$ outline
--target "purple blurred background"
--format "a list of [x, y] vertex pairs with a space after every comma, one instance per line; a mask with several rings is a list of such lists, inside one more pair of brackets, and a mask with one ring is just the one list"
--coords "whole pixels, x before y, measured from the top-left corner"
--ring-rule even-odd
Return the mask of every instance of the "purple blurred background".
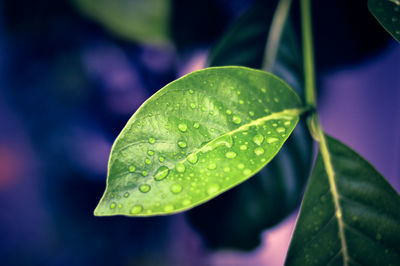
[[[104, 189], [108, 156], [113, 141], [128, 119], [143, 101], [164, 85], [183, 74], [204, 67], [209, 49], [234, 19], [242, 13], [253, 1], [172, 1], [178, 25], [186, 25], [195, 34], [187, 35], [185, 27], [176, 29], [174, 45], [159, 46], [138, 44], [117, 37], [81, 14], [67, 1], [52, 1], [2, 0], [0, 7], [0, 209], [0, 265], [197, 265], [234, 266], [282, 265], [296, 218], [295, 213], [277, 226], [264, 232], [262, 245], [251, 253], [229, 250], [211, 251], [182, 215], [142, 219], [119, 217], [98, 218], [91, 214]], [[364, 7], [357, 15], [353, 11], [366, 3], [357, 0], [349, 6], [345, 1], [339, 1], [328, 9], [323, 3], [316, 3], [316, 20], [321, 22], [315, 28], [319, 82], [319, 107], [322, 123], [327, 132], [352, 147], [373, 164], [399, 191], [400, 187], [400, 47], [383, 31]], [[332, 13], [341, 18], [332, 22]], [[199, 5], [204, 8], [196, 12]]]

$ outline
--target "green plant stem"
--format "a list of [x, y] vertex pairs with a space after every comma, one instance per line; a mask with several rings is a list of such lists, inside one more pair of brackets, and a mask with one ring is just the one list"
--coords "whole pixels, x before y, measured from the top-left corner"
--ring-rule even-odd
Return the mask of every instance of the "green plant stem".
[[320, 123], [318, 115], [315, 110], [316, 106], [316, 98], [315, 75], [313, 45], [312, 27], [311, 18], [311, 0], [301, 0], [301, 16], [302, 26], [303, 46], [303, 50], [305, 77], [305, 84], [306, 104], [310, 107], [314, 109], [312, 116], [308, 117], [308, 124], [310, 132], [314, 139], [319, 142], [319, 149], [322, 156], [328, 179], [331, 193], [333, 197], [333, 201], [335, 206], [335, 215], [338, 222], [338, 227], [341, 244], [341, 251], [343, 254], [343, 265], [347, 266], [349, 261], [348, 249], [344, 229], [343, 214], [342, 207], [339, 200], [339, 193], [338, 193], [336, 176], [333, 167], [325, 135]]
[[315, 77], [314, 58], [313, 37], [312, 33], [311, 10], [311, 5], [310, 0], [301, 0], [301, 11], [302, 33], [303, 55], [304, 68], [305, 74], [305, 92], [306, 104], [316, 109], [316, 98]]
[[273, 17], [265, 48], [265, 52], [262, 65], [263, 70], [271, 72], [275, 63], [276, 58], [279, 45], [281, 40], [282, 34], [291, 6], [292, 0], [279, 0], [276, 10]]

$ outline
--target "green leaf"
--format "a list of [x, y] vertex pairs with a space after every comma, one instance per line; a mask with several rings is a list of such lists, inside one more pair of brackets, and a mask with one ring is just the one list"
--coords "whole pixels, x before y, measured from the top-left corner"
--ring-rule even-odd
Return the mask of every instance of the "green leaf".
[[400, 0], [368, 0], [368, 7], [370, 11], [384, 28], [398, 41], [400, 42]]
[[[254, 248], [261, 243], [260, 237], [263, 230], [276, 224], [298, 207], [310, 169], [312, 158], [312, 148], [313, 144], [304, 121], [301, 120], [285, 144], [274, 159], [258, 173], [247, 182], [225, 193], [208, 204], [203, 205], [188, 212], [188, 217], [191, 224], [200, 232], [208, 246], [215, 248], [236, 248], [248, 250]], [[227, 65], [234, 64], [258, 68], [262, 68], [267, 38], [270, 34], [272, 21], [276, 7], [276, 1], [259, 1], [238, 19], [216, 45], [212, 51], [209, 59], [210, 65]], [[301, 56], [299, 51], [300, 47], [288, 19], [283, 30], [281, 39], [273, 56], [275, 60], [269, 70], [286, 81], [299, 95], [303, 96], [303, 77]], [[275, 27], [272, 31], [276, 31]]]
[[73, 2], [78, 9], [87, 16], [104, 26], [107, 29], [120, 37], [137, 42], [151, 44], [164, 44], [169, 42], [170, 32], [169, 33], [170, 21], [170, 9], [171, 7], [170, 0], [113, 0], [73, 0]]
[[299, 216], [287, 257], [286, 265], [400, 265], [400, 197], [380, 173], [376, 171], [372, 165], [351, 149], [337, 140], [325, 135], [321, 135], [320, 151], [318, 155], [314, 170], [306, 190]]
[[187, 210], [208, 200], [244, 181], [256, 173], [275, 156], [296, 125], [302, 111], [300, 100], [287, 84], [273, 75], [262, 71], [241, 67], [219, 67], [205, 69], [191, 73], [167, 85], [147, 100], [131, 118], [114, 143], [110, 156], [106, 191], [95, 211], [95, 215], [118, 215], [145, 216], [170, 214]]

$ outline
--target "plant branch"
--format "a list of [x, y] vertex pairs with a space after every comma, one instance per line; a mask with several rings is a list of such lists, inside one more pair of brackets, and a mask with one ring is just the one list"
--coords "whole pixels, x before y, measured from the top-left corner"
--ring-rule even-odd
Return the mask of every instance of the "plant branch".
[[291, 6], [292, 0], [279, 0], [276, 10], [273, 17], [271, 25], [266, 44], [262, 67], [263, 70], [271, 72], [275, 63], [276, 58], [278, 51], [279, 44], [281, 40], [282, 34]]
[[305, 92], [306, 104], [316, 109], [316, 98], [315, 75], [314, 58], [313, 37], [312, 33], [311, 10], [311, 5], [310, 0], [301, 0], [301, 11], [302, 33], [303, 55], [303, 59], [305, 75]]

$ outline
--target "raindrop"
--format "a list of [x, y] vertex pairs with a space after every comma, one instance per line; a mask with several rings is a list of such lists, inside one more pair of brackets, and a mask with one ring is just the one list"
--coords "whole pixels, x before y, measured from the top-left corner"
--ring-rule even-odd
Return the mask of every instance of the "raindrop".
[[177, 163], [179, 164], [176, 164], [176, 170], [181, 173], [185, 172], [185, 165], [181, 163]]
[[247, 150], [247, 146], [245, 145], [241, 145], [240, 148], [240, 150], [245, 151], [243, 150]]
[[263, 153], [264, 155], [264, 149], [261, 147], [257, 147], [254, 151], [254, 153], [258, 156], [262, 155]]
[[124, 206], [121, 204], [119, 204], [118, 207], [120, 209]]
[[148, 158], [146, 158], [145, 161], [146, 164], [150, 164], [151, 162], [152, 161]]
[[150, 150], [149, 149], [147, 153], [149, 156], [153, 156], [154, 155], [154, 151]]
[[182, 186], [180, 184], [174, 183], [176, 184], [172, 184], [170, 188], [171, 192], [175, 194], [179, 194], [182, 190]]
[[241, 100], [240, 99], [239, 104], [244, 104], [244, 102], [245, 101]]
[[264, 93], [266, 93], [266, 89], [265, 88], [261, 88], [261, 91]]
[[113, 209], [116, 207], [116, 202], [115, 204], [114, 202], [110, 204], [110, 208]]
[[131, 214], [137, 214], [141, 212], [142, 212], [143, 208], [141, 205], [135, 205], [130, 211]]
[[187, 158], [187, 160], [190, 162], [188, 163], [195, 164], [196, 164], [198, 160], [198, 157], [196, 153], [194, 153], [190, 154]]
[[254, 112], [250, 111], [249, 114], [250, 116], [254, 116]]
[[235, 152], [231, 151], [230, 151], [225, 154], [226, 158], [231, 159], [235, 158], [237, 155]]
[[129, 192], [126, 192], [124, 195], [125, 198], [128, 198], [130, 194]]
[[129, 167], [129, 171], [132, 172], [134, 172], [136, 169], [136, 167], [132, 165], [132, 166]]
[[183, 141], [178, 141], [178, 146], [181, 148], [185, 148], [187, 145], [187, 143]]
[[148, 173], [145, 169], [143, 172], [142, 170], [142, 174], [144, 177], [148, 175]]
[[178, 129], [182, 132], [186, 132], [187, 130], [187, 125], [183, 123], [181, 123], [178, 125]]
[[253, 139], [254, 143], [258, 145], [261, 145], [263, 143], [264, 139], [264, 137], [260, 134], [258, 134], [254, 136]]
[[202, 107], [201, 109], [204, 113], [205, 112], [207, 111], [206, 107]]
[[155, 142], [155, 138], [154, 137], [150, 137], [148, 140], [148, 141], [150, 144], [154, 144]]
[[212, 170], [216, 169], [216, 164], [215, 163], [211, 163], [208, 165], [208, 169]]
[[280, 139], [274, 137], [271, 137], [267, 138], [267, 143], [271, 144], [272, 143], [276, 142]]
[[286, 129], [283, 127], [279, 127], [275, 130], [279, 133], [284, 133]]
[[146, 192], [150, 191], [151, 188], [150, 185], [146, 184], [143, 184], [139, 186], [139, 190], [144, 193], [148, 193]]
[[162, 162], [166, 159], [162, 156], [160, 156], [158, 160], [161, 162]]
[[242, 163], [241, 163], [237, 165], [239, 166], [237, 167], [240, 169], [242, 169], [246, 166]]
[[229, 109], [227, 109], [226, 112], [226, 114], [230, 115], [231, 113], [232, 115], [232, 111]]
[[165, 206], [164, 209], [165, 212], [169, 212], [174, 210], [174, 206], [171, 204], [169, 204]]
[[199, 123], [197, 122], [196, 121], [193, 125], [194, 128], [198, 129], [199, 127]]
[[239, 116], [235, 115], [233, 115], [232, 121], [234, 122], [232, 123], [239, 124], [243, 121], [242, 120]]
[[169, 173], [169, 171], [168, 167], [164, 166], [161, 166], [156, 172], [154, 176], [154, 179], [157, 181], [159, 181], [167, 177]]
[[189, 199], [184, 199], [186, 200], [183, 200], [182, 204], [185, 206], [189, 205], [191, 202]]
[[277, 104], [279, 102], [279, 98], [275, 97], [274, 100]]
[[219, 186], [218, 184], [212, 184], [208, 186], [207, 193], [210, 195], [212, 195], [218, 192], [220, 187]]
[[195, 103], [191, 103], [190, 106], [192, 109], [196, 108], [196, 107]]
[[244, 175], [250, 175], [251, 174], [251, 170], [249, 169], [245, 169], [243, 172]]
[[230, 172], [231, 169], [228, 167], [224, 167], [223, 170], [225, 172]]
[[284, 124], [285, 126], [289, 126], [290, 125], [290, 121], [285, 121]]

